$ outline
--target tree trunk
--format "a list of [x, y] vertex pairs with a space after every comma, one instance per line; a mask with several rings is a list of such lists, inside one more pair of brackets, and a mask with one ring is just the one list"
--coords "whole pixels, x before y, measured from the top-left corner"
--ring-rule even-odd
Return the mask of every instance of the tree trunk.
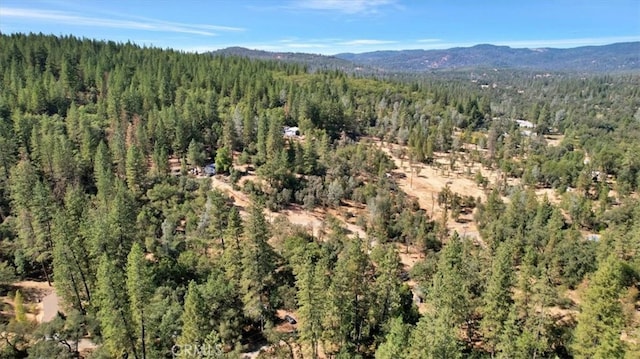
[[146, 348], [145, 331], [144, 316], [144, 312], [145, 311], [141, 310], [141, 337], [142, 355], [142, 359], [146, 359]]
[[76, 281], [74, 276], [71, 273], [71, 280], [73, 287], [74, 292], [78, 303], [78, 308], [81, 312], [82, 314], [86, 314], [86, 313], [83, 306], [82, 305], [82, 301], [80, 297], [79, 290], [78, 290]]
[[44, 274], [46, 279], [49, 286], [50, 288], [52, 285], [52, 284], [48, 273], [45, 266], [44, 261], [40, 261], [42, 268]]

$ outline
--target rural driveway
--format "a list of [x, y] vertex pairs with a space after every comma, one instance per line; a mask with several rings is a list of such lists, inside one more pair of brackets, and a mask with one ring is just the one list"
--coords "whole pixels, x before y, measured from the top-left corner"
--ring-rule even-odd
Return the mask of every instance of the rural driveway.
[[42, 298], [42, 315], [39, 321], [44, 323], [52, 321], [56, 316], [59, 310], [59, 299], [57, 295], [55, 290]]

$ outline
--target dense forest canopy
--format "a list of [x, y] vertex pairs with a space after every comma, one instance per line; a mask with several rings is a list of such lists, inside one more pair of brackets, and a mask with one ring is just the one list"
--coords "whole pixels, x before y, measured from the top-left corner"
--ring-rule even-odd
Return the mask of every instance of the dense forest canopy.
[[[0, 357], [172, 358], [182, 347], [210, 348], [209, 356], [234, 358], [263, 346], [262, 357], [303, 358], [424, 358], [491, 357], [632, 358], [640, 355], [640, 156], [640, 75], [636, 73], [576, 77], [558, 73], [475, 71], [376, 78], [346, 74], [336, 70], [309, 71], [304, 65], [189, 53], [71, 37], [14, 34], [0, 36], [0, 278], [8, 309], [2, 311]], [[31, 320], [16, 283], [29, 279], [50, 282], [60, 299], [60, 314], [45, 324]], [[437, 213], [406, 192], [429, 168], [446, 173], [449, 179], [471, 179], [479, 186], [472, 195], [457, 193], [448, 184], [437, 196]], [[288, 222], [286, 213], [323, 213], [320, 232]], [[464, 220], [478, 227], [475, 238], [451, 229]], [[215, 163], [216, 177], [201, 176], [201, 168]], [[298, 127], [301, 135], [284, 136], [283, 127]], [[408, 162], [410, 179], [397, 175]], [[80, 338], [90, 343], [91, 350], [79, 350]], [[409, 251], [418, 259], [407, 264]]]

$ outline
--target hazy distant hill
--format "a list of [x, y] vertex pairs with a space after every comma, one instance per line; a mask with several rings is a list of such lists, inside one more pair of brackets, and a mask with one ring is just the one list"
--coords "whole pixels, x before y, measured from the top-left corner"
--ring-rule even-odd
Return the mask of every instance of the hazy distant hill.
[[273, 52], [258, 50], [253, 50], [241, 47], [230, 47], [223, 49], [214, 51], [210, 54], [217, 55], [225, 55], [238, 56], [256, 59], [271, 60], [300, 63], [308, 65], [312, 70], [321, 69], [338, 69], [349, 72], [360, 69], [357, 65], [350, 61], [331, 56], [326, 56], [314, 54], [302, 53], [280, 52]]
[[443, 50], [419, 50], [379, 51], [356, 54], [344, 53], [333, 56], [326, 56], [314, 54], [252, 50], [240, 47], [232, 47], [211, 52], [215, 55], [232, 55], [252, 58], [302, 63], [308, 65], [312, 70], [323, 69], [338, 69], [349, 72], [418, 72], [440, 70], [485, 68], [587, 72], [640, 71], [640, 41], [599, 46], [589, 46], [566, 49], [547, 48], [527, 49], [483, 44], [465, 48], [454, 48]]
[[631, 42], [599, 46], [589, 46], [566, 49], [545, 48], [531, 49], [489, 45], [484, 44], [466, 48], [455, 48], [443, 50], [420, 50], [380, 51], [357, 54], [346, 53], [334, 56], [354, 63], [390, 71], [421, 71], [439, 69], [456, 69], [481, 67], [562, 71], [598, 72], [640, 70], [640, 42]]

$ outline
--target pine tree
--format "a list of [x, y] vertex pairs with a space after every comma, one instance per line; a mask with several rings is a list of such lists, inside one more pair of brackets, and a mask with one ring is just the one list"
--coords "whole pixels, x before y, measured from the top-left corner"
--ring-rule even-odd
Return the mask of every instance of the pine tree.
[[126, 288], [124, 274], [105, 253], [100, 258], [97, 274], [97, 282], [96, 295], [98, 312], [97, 317], [100, 323], [105, 347], [109, 354], [113, 357], [122, 357], [123, 355], [132, 354], [136, 359], [139, 358], [135, 343], [137, 338], [134, 334], [129, 306], [125, 289]]
[[325, 331], [324, 336], [340, 352], [355, 354], [361, 344], [367, 337], [371, 328], [368, 314], [371, 309], [371, 300], [369, 284], [371, 280], [371, 265], [366, 254], [361, 247], [363, 243], [359, 240], [347, 242], [338, 257], [332, 276], [332, 280], [327, 292], [327, 307], [324, 324]]
[[390, 320], [390, 327], [389, 332], [385, 337], [385, 341], [380, 345], [376, 351], [375, 356], [376, 359], [401, 359], [406, 357], [407, 350], [409, 346], [410, 328], [407, 324], [405, 324], [402, 317], [395, 317]]
[[491, 276], [484, 294], [484, 298], [483, 318], [481, 324], [483, 335], [485, 342], [489, 347], [491, 352], [495, 354], [495, 349], [498, 342], [508, 316], [512, 302], [511, 291], [512, 281], [513, 283], [511, 244], [510, 242], [503, 242], [499, 247], [492, 266]]
[[10, 176], [9, 188], [14, 212], [17, 216], [18, 249], [34, 264], [38, 264], [42, 268], [42, 273], [50, 284], [49, 271], [49, 266], [52, 254], [53, 246], [51, 233], [53, 220], [52, 216], [55, 211], [55, 203], [52, 197], [49, 187], [38, 178], [36, 170], [27, 156], [23, 154], [23, 159], [12, 168]]
[[257, 133], [256, 148], [257, 152], [256, 156], [258, 164], [264, 163], [267, 159], [267, 139], [269, 128], [269, 122], [266, 115], [262, 115], [258, 121]]
[[156, 170], [158, 175], [165, 175], [169, 172], [169, 168], [167, 151], [165, 147], [156, 142], [154, 145], [154, 148], [152, 156], [153, 161], [155, 170]]
[[230, 116], [225, 116], [223, 119], [223, 125], [221, 143], [221, 147], [225, 147], [231, 150], [236, 149], [238, 141], [238, 136], [236, 130], [234, 126], [233, 118]]
[[454, 235], [444, 247], [440, 255], [438, 262], [438, 269], [433, 278], [429, 298], [437, 313], [445, 312], [450, 313], [449, 320], [454, 327], [464, 322], [469, 314], [471, 302], [469, 283], [469, 278], [466, 277], [465, 260], [463, 252], [463, 244], [455, 232]]
[[239, 213], [238, 208], [234, 206], [230, 209], [227, 221], [227, 226], [224, 232], [223, 236], [226, 242], [232, 241], [236, 244], [236, 248], [239, 249], [240, 245], [239, 240], [242, 233], [242, 220]]
[[126, 141], [126, 137], [125, 130], [120, 122], [118, 122], [115, 129], [112, 137], [109, 142], [109, 148], [111, 152], [112, 158], [115, 164], [115, 172], [118, 176], [123, 177], [126, 175], [126, 164], [129, 150], [128, 152]]
[[16, 292], [14, 298], [14, 303], [15, 321], [19, 323], [24, 323], [27, 321], [25, 308], [24, 305], [24, 299], [22, 294], [20, 290], [16, 290]]
[[216, 168], [216, 172], [221, 173], [228, 173], [232, 166], [232, 155], [228, 147], [225, 146], [218, 149], [216, 153], [215, 164]]
[[110, 153], [105, 143], [104, 142], [100, 142], [96, 150], [94, 165], [94, 178], [98, 193], [98, 198], [105, 203], [111, 197], [114, 184], [114, 176], [112, 166], [112, 161]]
[[619, 299], [622, 287], [622, 267], [620, 262], [615, 256], [611, 255], [600, 264], [598, 270], [594, 273], [585, 292], [581, 306], [581, 311], [578, 316], [572, 348], [575, 358], [623, 358], [625, 350], [625, 345], [620, 339], [623, 326], [623, 314]]
[[458, 358], [462, 356], [458, 334], [461, 324], [466, 321], [470, 314], [471, 307], [470, 284], [470, 279], [466, 278], [468, 271], [466, 267], [464, 246], [458, 235], [455, 233], [441, 252], [438, 262], [438, 269], [433, 278], [428, 298], [428, 302], [432, 309], [421, 318], [412, 333], [411, 337], [408, 357], [414, 358]]
[[296, 281], [298, 306], [298, 327], [300, 342], [308, 344], [310, 351], [310, 355], [312, 359], [318, 358], [318, 345], [323, 331], [322, 326], [325, 287], [323, 281], [325, 268], [323, 267], [323, 263], [314, 262], [314, 253], [308, 250], [303, 253], [300, 265], [295, 268]]
[[242, 269], [240, 285], [245, 316], [256, 322], [260, 322], [262, 330], [269, 312], [274, 309], [270, 307], [270, 285], [273, 279], [273, 272], [276, 267], [274, 251], [267, 242], [269, 235], [268, 225], [264, 216], [262, 205], [255, 203], [250, 207], [249, 216], [246, 222], [244, 230], [246, 240], [242, 248], [242, 256], [241, 261]]
[[208, 335], [215, 334], [217, 344], [222, 343], [230, 347], [235, 346], [241, 339], [243, 321], [242, 310], [242, 304], [238, 296], [238, 289], [235, 281], [229, 281], [226, 276], [221, 266], [216, 265], [212, 270], [206, 282], [201, 289], [201, 293], [207, 306], [206, 312], [202, 315], [208, 317], [212, 330]]
[[267, 159], [271, 159], [278, 155], [280, 151], [284, 148], [284, 143], [283, 132], [284, 124], [282, 114], [278, 112], [274, 111], [269, 117], [269, 121], [268, 130], [266, 141], [266, 153]]
[[[9, 118], [5, 118], [5, 116], [0, 113], [0, 148], [4, 149], [0, 153], [0, 184], [8, 180], [10, 174], [10, 170], [16, 160], [17, 149], [18, 149], [17, 139], [13, 130], [11, 127], [11, 122]], [[3, 106], [5, 104], [0, 104], [0, 111]]]
[[177, 344], [181, 346], [189, 345], [198, 346], [203, 344], [207, 336], [211, 331], [211, 326], [207, 316], [207, 307], [203, 297], [197, 284], [193, 280], [189, 284], [185, 300], [183, 313], [181, 318], [182, 326], [182, 331], [177, 340]]
[[132, 194], [122, 182], [118, 180], [115, 187], [115, 194], [110, 205], [106, 219], [108, 227], [107, 237], [102, 239], [104, 248], [109, 256], [117, 261], [123, 269], [132, 244], [137, 236], [136, 229], [137, 207]]
[[140, 193], [144, 187], [144, 182], [146, 174], [147, 164], [144, 155], [137, 145], [133, 144], [127, 149], [126, 160], [126, 174], [127, 184], [130, 190], [134, 193]]
[[55, 224], [53, 234], [54, 247], [53, 250], [53, 270], [55, 281], [55, 285], [57, 292], [69, 306], [85, 314], [85, 305], [90, 299], [87, 262], [88, 254], [80, 238], [79, 227], [75, 226], [74, 219], [69, 209], [59, 211], [54, 220]]
[[426, 313], [419, 321], [415, 328], [412, 332], [409, 340], [408, 353], [407, 358], [426, 359], [436, 359], [445, 358], [449, 359], [462, 358], [462, 349], [457, 338], [455, 326], [449, 319], [453, 313], [447, 307], [443, 310], [439, 309], [434, 313]]
[[[223, 236], [223, 232], [226, 225], [226, 222], [228, 210], [227, 198], [219, 190], [214, 190], [207, 195], [207, 197], [204, 210], [200, 217], [197, 229], [197, 237], [196, 241], [203, 242], [208, 241], [210, 239], [214, 241], [221, 240], [222, 249], [225, 250], [225, 242]], [[199, 244], [205, 251], [210, 247], [207, 245]]]
[[501, 331], [499, 335], [498, 343], [495, 345], [496, 357], [505, 359], [518, 358], [525, 358], [526, 354], [520, 352], [518, 342], [521, 335], [521, 330], [518, 316], [518, 312], [515, 304], [512, 304], [509, 309], [509, 313]]
[[188, 146], [187, 155], [187, 160], [191, 166], [203, 166], [205, 158], [202, 144], [198, 142], [194, 139], [192, 139]]
[[375, 281], [372, 287], [372, 292], [375, 303], [371, 308], [376, 312], [375, 316], [376, 324], [380, 326], [384, 325], [389, 318], [395, 317], [401, 313], [401, 297], [400, 299], [401, 290], [400, 271], [401, 263], [394, 245], [383, 245], [375, 247], [372, 253], [372, 258], [378, 264], [375, 268]]
[[150, 270], [147, 266], [147, 261], [140, 245], [137, 242], [132, 245], [127, 261], [126, 282], [133, 323], [135, 330], [139, 332], [139, 336], [141, 348], [141, 357], [144, 359], [147, 357], [147, 347], [148, 333], [147, 335], [148, 316], [145, 312], [147, 305], [152, 294], [153, 282], [152, 284]]
[[254, 114], [249, 106], [245, 106], [245, 110], [243, 115], [242, 134], [242, 138], [243, 146], [247, 147], [251, 144], [255, 143], [256, 122]]
[[317, 171], [318, 166], [317, 159], [318, 156], [315, 147], [315, 142], [310, 137], [303, 143], [302, 167], [302, 173], [310, 175], [315, 175]]

